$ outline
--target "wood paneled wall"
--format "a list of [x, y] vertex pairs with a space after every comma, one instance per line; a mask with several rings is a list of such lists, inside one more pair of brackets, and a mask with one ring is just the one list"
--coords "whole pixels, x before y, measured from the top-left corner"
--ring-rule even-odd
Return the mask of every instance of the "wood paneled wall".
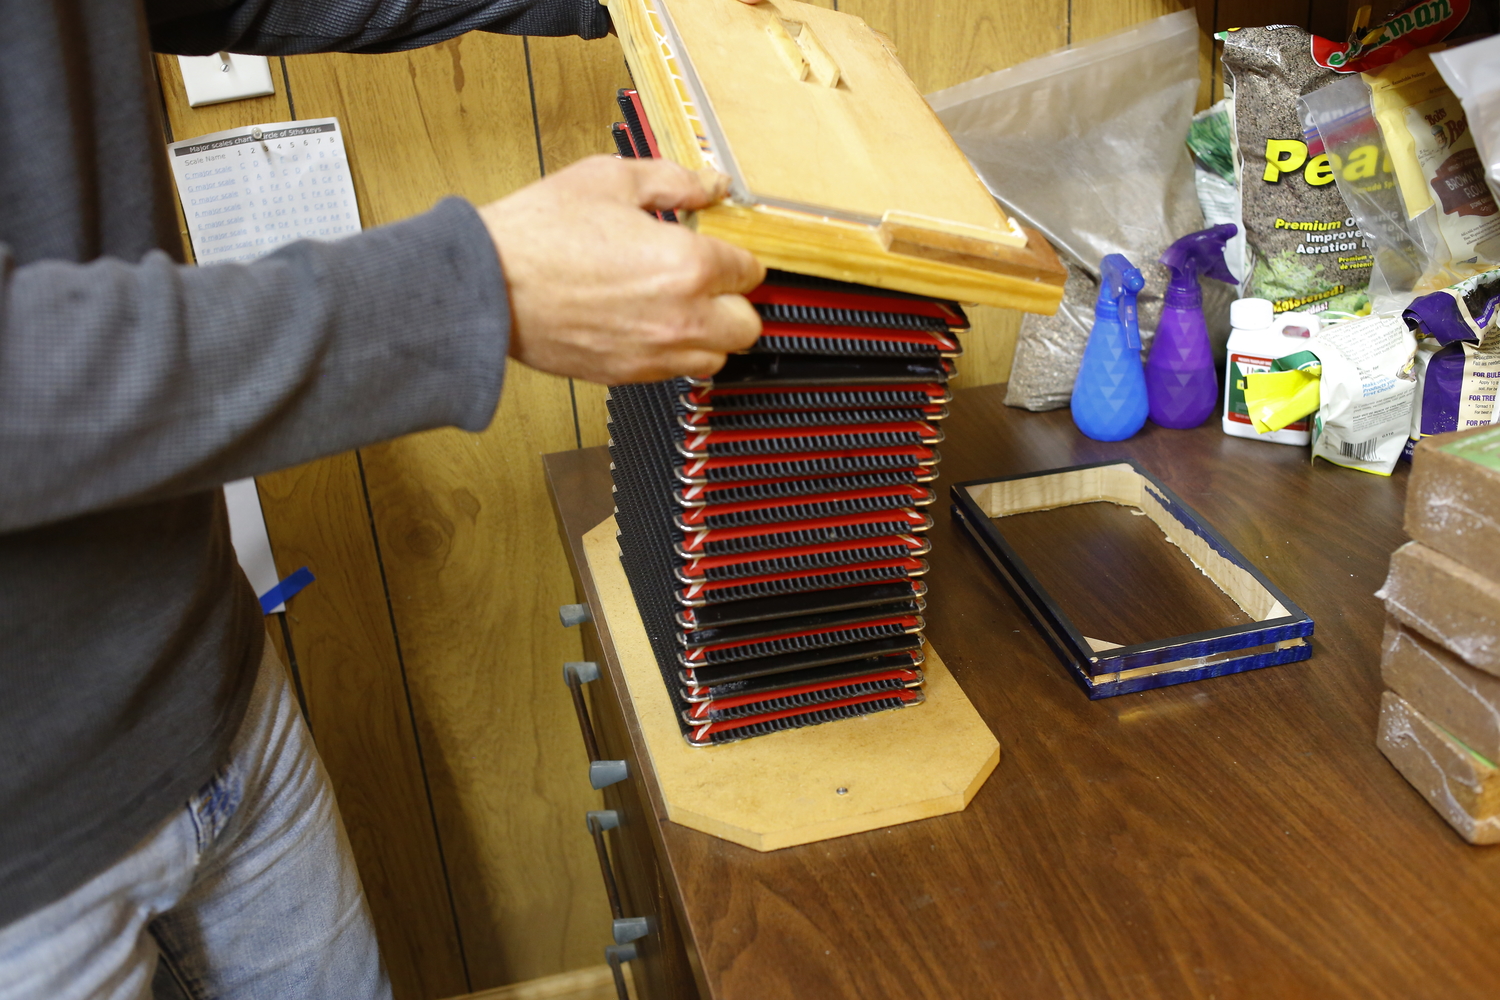
[[[259, 479], [260, 491], [280, 572], [307, 565], [318, 581], [290, 603], [286, 631], [316, 741], [328, 764], [365, 882], [398, 999], [443, 997], [599, 963], [609, 938], [607, 912], [582, 814], [600, 801], [587, 785], [584, 753], [559, 667], [582, 654], [578, 639], [558, 623], [556, 606], [573, 601], [572, 586], [547, 503], [538, 455], [580, 446], [571, 382], [512, 364], [499, 412], [487, 433], [430, 432]], [[177, 138], [257, 122], [337, 116], [343, 125], [365, 227], [419, 213], [450, 193], [483, 204], [589, 153], [609, 151], [614, 91], [629, 80], [614, 44], [474, 34], [428, 49], [388, 56], [304, 55], [275, 61], [276, 96], [194, 110], [185, 107], [175, 59], [158, 60], [171, 130]], [[592, 394], [598, 421], [602, 432], [602, 394]]]
[[[539, 454], [605, 443], [604, 390], [511, 365], [495, 422], [485, 433], [430, 432], [264, 477], [260, 490], [280, 571], [310, 566], [318, 581], [291, 602], [281, 643], [301, 681], [315, 738], [331, 772], [368, 892], [398, 1000], [429, 1000], [600, 963], [609, 917], [581, 815], [599, 802], [585, 780], [584, 753], [560, 675], [561, 662], [581, 656], [577, 636], [559, 626], [555, 608], [574, 597], [543, 486]], [[614, 40], [524, 39], [476, 33], [429, 49], [384, 56], [315, 55], [273, 60], [276, 95], [195, 110], [187, 108], [174, 58], [159, 60], [170, 131], [179, 139], [246, 124], [338, 115], [343, 125], [365, 226], [419, 213], [447, 194], [483, 204], [588, 154], [612, 151], [607, 125], [618, 117], [612, 95], [629, 80]], [[1178, 9], [1176, 0], [820, 0], [861, 16], [892, 38], [920, 89], [931, 91]], [[978, 309], [962, 367], [965, 385], [1005, 380], [1019, 315]], [[1207, 32], [1217, 26], [1308, 18], [1311, 10], [1227, 13], [1228, 0], [1198, 8], [1204, 35], [1204, 105], [1217, 87]]]

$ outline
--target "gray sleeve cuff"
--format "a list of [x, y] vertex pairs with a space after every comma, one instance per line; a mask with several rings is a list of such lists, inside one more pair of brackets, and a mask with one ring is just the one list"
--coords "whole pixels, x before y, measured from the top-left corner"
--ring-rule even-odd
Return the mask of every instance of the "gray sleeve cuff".
[[388, 420], [378, 420], [371, 441], [448, 424], [476, 432], [488, 426], [497, 406], [507, 357], [510, 315], [505, 283], [496, 249], [474, 206], [461, 198], [447, 198], [425, 214], [367, 231], [341, 244], [301, 244], [306, 253], [325, 258], [318, 281], [337, 297], [338, 355], [321, 373], [333, 394], [367, 400], [372, 409], [387, 411]]

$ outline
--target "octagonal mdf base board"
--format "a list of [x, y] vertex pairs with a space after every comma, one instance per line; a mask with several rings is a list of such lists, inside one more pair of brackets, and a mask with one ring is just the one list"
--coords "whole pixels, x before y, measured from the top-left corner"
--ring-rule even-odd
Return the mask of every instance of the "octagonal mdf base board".
[[929, 644], [925, 651], [926, 701], [917, 706], [709, 747], [692, 747], [684, 740], [619, 558], [615, 520], [611, 517], [584, 535], [585, 552], [606, 620], [601, 624], [610, 635], [653, 768], [671, 821], [763, 852], [962, 811], [1000, 761], [1000, 745]]

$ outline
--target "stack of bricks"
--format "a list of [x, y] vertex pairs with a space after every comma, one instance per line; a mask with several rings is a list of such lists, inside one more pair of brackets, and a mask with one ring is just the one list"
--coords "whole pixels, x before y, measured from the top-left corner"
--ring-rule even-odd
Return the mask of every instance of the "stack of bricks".
[[1415, 452], [1405, 517], [1406, 532], [1413, 540], [1394, 552], [1387, 581], [1380, 593], [1388, 613], [1383, 642], [1382, 677], [1389, 690], [1384, 693], [1376, 743], [1394, 766], [1467, 841], [1478, 844], [1500, 843], [1500, 425], [1425, 438]]

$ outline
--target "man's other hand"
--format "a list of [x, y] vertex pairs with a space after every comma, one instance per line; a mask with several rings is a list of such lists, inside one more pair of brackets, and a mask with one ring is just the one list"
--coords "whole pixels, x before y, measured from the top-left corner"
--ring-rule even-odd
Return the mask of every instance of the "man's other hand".
[[761, 332], [760, 319], [743, 294], [763, 281], [764, 269], [749, 252], [678, 225], [661, 222], [644, 211], [686, 211], [705, 207], [722, 199], [727, 179], [718, 178], [713, 189], [681, 166], [662, 160], [627, 160], [595, 155], [479, 209], [497, 249], [507, 282], [512, 316], [509, 354], [536, 369], [606, 384], [652, 381], [683, 375], [706, 377], [722, 367], [727, 353], [746, 349]]

